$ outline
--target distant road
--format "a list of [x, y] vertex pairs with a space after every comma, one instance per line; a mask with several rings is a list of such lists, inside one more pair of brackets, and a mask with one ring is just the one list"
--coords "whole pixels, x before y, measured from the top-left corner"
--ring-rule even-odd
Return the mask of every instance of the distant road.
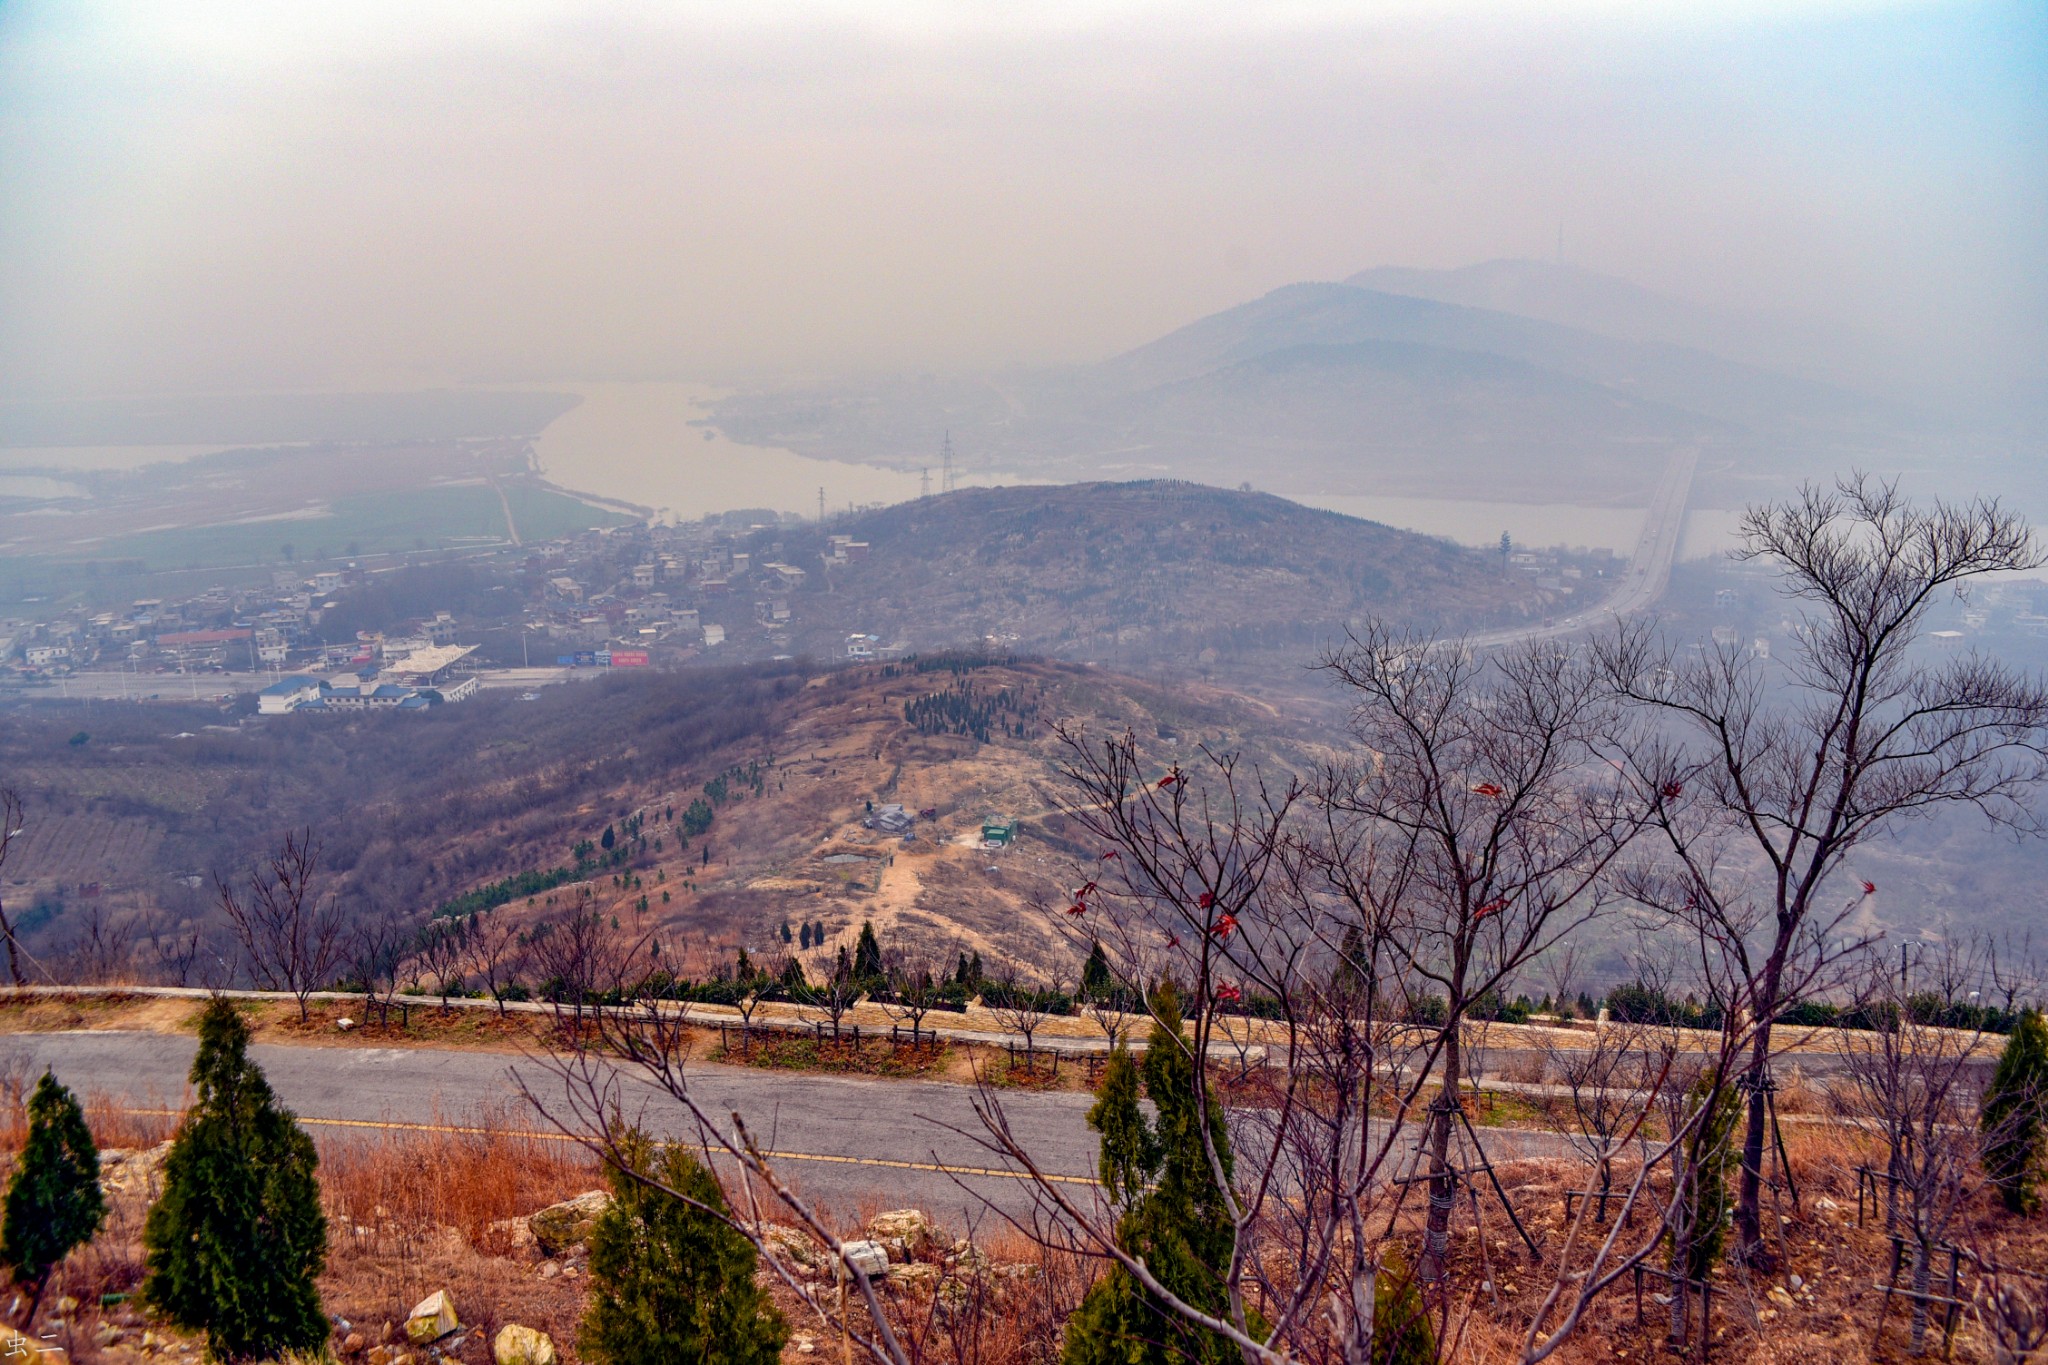
[[1473, 647], [1490, 648], [1525, 640], [1552, 638], [1575, 634], [1652, 606], [1665, 592], [1685, 524], [1687, 506], [1700, 452], [1698, 444], [1674, 450], [1649, 505], [1639, 540], [1611, 594], [1602, 602], [1544, 624], [1503, 629], [1469, 637]]

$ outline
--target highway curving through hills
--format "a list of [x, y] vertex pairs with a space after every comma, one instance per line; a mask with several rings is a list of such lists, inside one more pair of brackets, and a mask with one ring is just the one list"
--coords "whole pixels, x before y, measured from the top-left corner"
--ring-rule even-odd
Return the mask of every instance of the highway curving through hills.
[[1539, 625], [1506, 628], [1473, 635], [1467, 642], [1472, 648], [1492, 648], [1527, 640], [1554, 638], [1580, 633], [1614, 619], [1648, 609], [1664, 594], [1684, 529], [1688, 504], [1701, 448], [1694, 443], [1672, 451], [1649, 505], [1637, 544], [1608, 598], [1574, 613]]

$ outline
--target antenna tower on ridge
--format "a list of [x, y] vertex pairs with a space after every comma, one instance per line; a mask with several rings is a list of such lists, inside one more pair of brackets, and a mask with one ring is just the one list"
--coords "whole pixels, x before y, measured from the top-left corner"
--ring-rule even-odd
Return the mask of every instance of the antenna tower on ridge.
[[941, 489], [945, 494], [955, 491], [955, 474], [952, 443], [949, 428], [945, 433], [942, 448], [942, 468]]
[[921, 482], [921, 489], [920, 496], [927, 499], [931, 494], [931, 473], [928, 466], [922, 468], [920, 472]]

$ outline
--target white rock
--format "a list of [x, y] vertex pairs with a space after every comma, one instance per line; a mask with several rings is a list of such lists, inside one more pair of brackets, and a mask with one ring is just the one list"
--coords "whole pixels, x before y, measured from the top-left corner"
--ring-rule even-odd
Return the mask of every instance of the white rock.
[[492, 1346], [494, 1365], [557, 1365], [558, 1355], [555, 1345], [547, 1334], [536, 1329], [516, 1324], [505, 1324], [496, 1335]]
[[844, 1261], [871, 1278], [883, 1276], [889, 1268], [889, 1257], [886, 1249], [876, 1241], [850, 1241], [842, 1244]]
[[437, 1340], [457, 1330], [459, 1323], [452, 1300], [446, 1290], [437, 1290], [418, 1303], [408, 1315], [405, 1328], [408, 1339], [417, 1344], [426, 1344]]
[[611, 1194], [594, 1189], [539, 1211], [529, 1217], [528, 1225], [542, 1250], [550, 1255], [559, 1255], [586, 1240], [595, 1221], [611, 1204]]
[[866, 1229], [869, 1238], [886, 1244], [899, 1243], [907, 1255], [915, 1255], [934, 1235], [932, 1220], [921, 1210], [911, 1208], [883, 1212], [870, 1221]]

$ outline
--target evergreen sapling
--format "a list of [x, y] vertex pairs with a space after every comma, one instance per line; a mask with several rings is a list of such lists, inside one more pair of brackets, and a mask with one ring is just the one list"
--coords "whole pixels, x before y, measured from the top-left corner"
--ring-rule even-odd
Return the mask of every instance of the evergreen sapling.
[[[1113, 1053], [1088, 1123], [1101, 1134], [1100, 1172], [1103, 1186], [1122, 1211], [1116, 1227], [1117, 1244], [1181, 1301], [1214, 1317], [1228, 1317], [1227, 1274], [1235, 1231], [1204, 1144], [1192, 1059], [1182, 1038], [1179, 1000], [1171, 985], [1163, 985], [1153, 995], [1154, 1022], [1142, 1067], [1121, 1046]], [[1241, 1352], [1220, 1334], [1195, 1327], [1173, 1313], [1119, 1265], [1095, 1282], [1067, 1325], [1063, 1365], [1237, 1365]], [[1233, 1164], [1220, 1106], [1208, 1108], [1208, 1135], [1227, 1180]], [[1148, 1124], [1138, 1104], [1140, 1074], [1158, 1117]]]
[[583, 1356], [602, 1365], [775, 1365], [788, 1334], [787, 1324], [755, 1277], [757, 1255], [754, 1245], [725, 1221], [726, 1201], [715, 1175], [678, 1144], [659, 1148], [634, 1131], [622, 1143], [630, 1168], [610, 1171], [614, 1202], [595, 1222], [588, 1244], [594, 1293], [578, 1336]]
[[2031, 1213], [2039, 1206], [2037, 1183], [2041, 1175], [2044, 1107], [2048, 1107], [2048, 1023], [2038, 1009], [2024, 1010], [2000, 1056], [1982, 1104], [1980, 1125], [1984, 1140], [1983, 1163], [2007, 1208], [2016, 1213]]
[[90, 1241], [106, 1218], [106, 1206], [100, 1185], [98, 1151], [75, 1096], [46, 1070], [28, 1101], [28, 1135], [6, 1196], [4, 1222], [0, 1224], [0, 1262], [30, 1293], [25, 1323], [33, 1322], [53, 1271], [73, 1249]]
[[320, 1348], [330, 1333], [315, 1282], [324, 1264], [326, 1227], [316, 1180], [317, 1152], [290, 1112], [280, 1107], [260, 1069], [247, 1058], [248, 1030], [230, 1002], [216, 996], [201, 1016], [199, 1049], [190, 1075], [197, 1095], [165, 1163], [163, 1196], [148, 1214], [143, 1235], [147, 1271], [142, 1293], [146, 1301], [177, 1326], [206, 1333], [213, 1357], [231, 1361]]

